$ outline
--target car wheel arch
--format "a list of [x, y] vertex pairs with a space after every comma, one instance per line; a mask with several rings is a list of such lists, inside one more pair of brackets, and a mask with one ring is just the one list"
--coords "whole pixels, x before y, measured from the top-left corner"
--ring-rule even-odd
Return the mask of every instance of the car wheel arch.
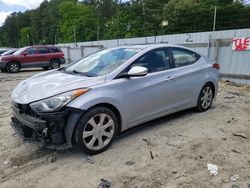
[[70, 115], [65, 127], [64, 134], [67, 142], [71, 147], [74, 145], [74, 141], [73, 137], [75, 129], [77, 124], [81, 118], [85, 113], [87, 111], [97, 107], [104, 107], [108, 108], [114, 112], [117, 118], [118, 122], [118, 133], [121, 132], [122, 128], [122, 120], [121, 115], [118, 109], [113, 105], [109, 103], [99, 103], [87, 108], [89, 109], [79, 111], [78, 113], [74, 112]]
[[8, 64], [15, 62], [19, 64], [21, 69], [22, 65], [20, 62], [21, 61], [16, 60], [12, 60], [10, 61], [5, 65], [8, 66]]
[[118, 122], [118, 133], [121, 132], [122, 128], [122, 120], [121, 115], [118, 109], [113, 105], [109, 103], [100, 103], [98, 104], [97, 104], [89, 108], [88, 110], [93, 108], [100, 107], [104, 107], [108, 108], [114, 112], [117, 118]]
[[202, 88], [206, 85], [208, 84], [212, 86], [213, 96], [214, 98], [215, 92], [215, 86], [213, 82], [211, 81], [209, 81], [205, 83], [202, 87]]
[[54, 58], [50, 60], [50, 63], [54, 61], [59, 61], [57, 62], [61, 63], [59, 58]]

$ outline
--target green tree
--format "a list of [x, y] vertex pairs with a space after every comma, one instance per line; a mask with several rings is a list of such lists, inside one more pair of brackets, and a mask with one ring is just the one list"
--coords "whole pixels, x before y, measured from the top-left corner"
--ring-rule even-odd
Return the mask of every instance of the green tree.
[[31, 44], [30, 39], [31, 28], [29, 27], [23, 27], [20, 32], [20, 45], [22, 46], [26, 46]]
[[74, 32], [75, 30], [76, 39], [77, 41], [81, 41], [94, 40], [96, 39], [97, 17], [97, 15], [95, 14], [93, 6], [89, 6], [84, 4], [71, 2], [64, 2], [59, 6], [59, 10], [61, 17], [62, 15], [62, 19], [60, 23], [60, 30], [62, 35], [63, 41], [61, 42], [73, 42], [74, 40]]

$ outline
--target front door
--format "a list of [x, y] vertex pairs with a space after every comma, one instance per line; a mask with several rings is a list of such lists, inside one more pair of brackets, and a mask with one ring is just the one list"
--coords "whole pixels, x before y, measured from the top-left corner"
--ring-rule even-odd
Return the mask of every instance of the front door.
[[39, 56], [37, 51], [35, 47], [32, 47], [28, 49], [23, 53], [22, 63], [22, 67], [33, 67], [37, 65], [39, 65]]
[[172, 78], [172, 71], [170, 68], [170, 58], [169, 53], [167, 48], [162, 48], [154, 50], [148, 52], [135, 61], [128, 69], [134, 66], [143, 66], [148, 68], [148, 73], [146, 76], [138, 77], [132, 77], [124, 80], [124, 95], [126, 114], [130, 126], [158, 117], [162, 115], [166, 114], [172, 110], [174, 106], [174, 96], [175, 84]]

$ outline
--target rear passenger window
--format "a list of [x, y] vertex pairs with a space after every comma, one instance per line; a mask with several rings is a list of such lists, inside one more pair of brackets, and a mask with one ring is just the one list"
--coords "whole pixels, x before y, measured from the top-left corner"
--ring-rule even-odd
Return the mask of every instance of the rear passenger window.
[[183, 49], [179, 48], [172, 48], [172, 52], [175, 66], [176, 68], [185, 66], [193, 64], [201, 57], [197, 54], [188, 50]]
[[55, 47], [51, 47], [50, 50], [51, 53], [54, 53], [61, 52], [61, 50]]
[[41, 54], [49, 53], [48, 49], [46, 48], [38, 48], [38, 53]]

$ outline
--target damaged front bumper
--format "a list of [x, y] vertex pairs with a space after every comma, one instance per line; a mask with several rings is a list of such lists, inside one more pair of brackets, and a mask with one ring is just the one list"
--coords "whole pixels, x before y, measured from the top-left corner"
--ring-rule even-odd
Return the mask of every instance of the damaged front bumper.
[[[76, 113], [81, 114], [75, 109], [69, 108], [65, 108], [63, 111], [50, 113], [43, 113], [39, 114], [34, 112], [28, 105], [24, 105], [15, 103], [12, 104], [13, 116], [11, 119], [11, 125], [17, 135], [25, 141], [32, 142], [36, 142], [41, 147], [45, 147], [50, 149], [63, 150], [72, 147], [71, 139], [72, 135], [69, 135], [65, 130], [69, 130], [72, 128], [66, 128], [68, 121], [69, 117], [72, 113]], [[71, 134], [74, 132], [71, 129], [70, 133]], [[71, 123], [76, 123], [76, 119], [75, 121]], [[71, 126], [74, 128], [74, 125]]]

